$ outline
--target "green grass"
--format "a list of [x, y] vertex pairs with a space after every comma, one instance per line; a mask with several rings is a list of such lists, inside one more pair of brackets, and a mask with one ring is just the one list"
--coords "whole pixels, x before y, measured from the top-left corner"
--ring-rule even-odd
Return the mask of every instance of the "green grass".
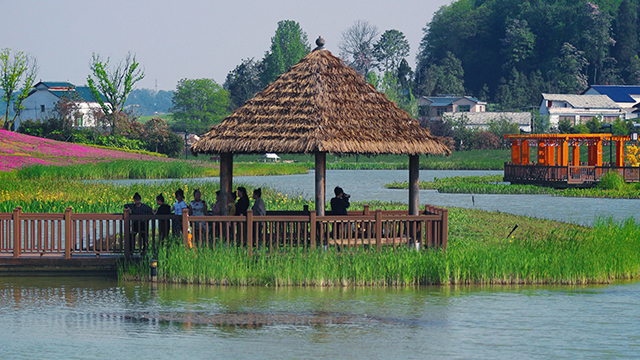
[[[65, 166], [39, 165], [34, 165], [9, 172], [0, 172], [0, 180], [53, 179], [83, 180], [92, 179], [178, 179], [219, 176], [219, 165], [204, 162], [184, 161], [180, 160], [160, 161], [118, 159], [111, 161], [69, 165]], [[256, 176], [303, 174], [308, 172], [306, 167], [295, 164], [275, 164], [254, 163], [250, 164], [234, 164], [234, 176]]]
[[[502, 175], [481, 176], [437, 178], [430, 182], [419, 182], [420, 189], [432, 189], [444, 193], [492, 194], [545, 194], [557, 196], [572, 197], [613, 198], [624, 198], [635, 199], [640, 198], [640, 184], [635, 183], [625, 183], [617, 173], [609, 173], [603, 177], [603, 179], [597, 188], [579, 189], [581, 188], [558, 189], [529, 185], [515, 185], [499, 184], [502, 180]], [[394, 182], [384, 186], [393, 189], [408, 189], [408, 182]]]
[[152, 118], [157, 117], [159, 117], [163, 119], [169, 123], [174, 121], [173, 115], [172, 113], [169, 113], [165, 114], [153, 115], [147, 116], [143, 116], [137, 117], [137, 121], [144, 124], [145, 123]]
[[[640, 225], [631, 220], [621, 223], [601, 221], [591, 228], [509, 215], [462, 209], [451, 209], [450, 243], [446, 251], [432, 249], [420, 252], [406, 248], [347, 252], [315, 250], [311, 252], [282, 248], [278, 253], [249, 256], [244, 251], [227, 247], [189, 249], [175, 244], [168, 248], [160, 249], [159, 257], [159, 281], [223, 285], [324, 286], [408, 286], [434, 284], [574, 284], [607, 283], [617, 279], [628, 279], [640, 276]], [[132, 265], [120, 275], [127, 280], [146, 280], [148, 272], [146, 265]], [[511, 238], [506, 237], [515, 220], [520, 225]], [[481, 230], [477, 229], [477, 223], [485, 219]]]

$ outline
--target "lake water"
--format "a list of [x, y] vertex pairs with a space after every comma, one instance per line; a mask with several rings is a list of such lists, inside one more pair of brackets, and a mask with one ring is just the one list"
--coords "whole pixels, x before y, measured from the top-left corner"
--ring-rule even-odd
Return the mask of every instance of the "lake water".
[[[50, 277], [0, 277], [0, 359], [124, 359], [313, 359], [317, 358], [372, 359], [516, 359], [639, 358], [640, 354], [640, 283], [623, 283], [606, 286], [572, 287], [561, 286], [433, 287], [389, 289], [375, 288], [221, 287], [176, 285], [123, 284], [111, 279]], [[237, 324], [247, 318], [258, 319], [256, 325]], [[261, 323], [262, 319], [276, 319], [275, 323]]]
[[[640, 199], [609, 199], [556, 197], [544, 195], [442, 194], [432, 190], [420, 190], [420, 204], [473, 208], [490, 211], [497, 211], [539, 218], [589, 225], [599, 218], [609, 217], [619, 221], [632, 217], [640, 222]], [[408, 170], [328, 170], [326, 179], [327, 203], [332, 196], [334, 186], [340, 186], [352, 196], [352, 201], [391, 201], [408, 203], [408, 190], [385, 189], [383, 185], [393, 182], [408, 181]], [[311, 171], [307, 174], [296, 175], [249, 177], [234, 177], [234, 183], [244, 183], [256, 186], [267, 186], [293, 196], [302, 196], [310, 199], [314, 198], [315, 171]], [[430, 181], [436, 177], [502, 175], [503, 171], [460, 171], [420, 170], [420, 181]], [[171, 180], [114, 180], [109, 182], [119, 183], [148, 182], [162, 182]], [[219, 178], [202, 178], [200, 179], [184, 179], [184, 181], [202, 182], [211, 181], [217, 182]]]

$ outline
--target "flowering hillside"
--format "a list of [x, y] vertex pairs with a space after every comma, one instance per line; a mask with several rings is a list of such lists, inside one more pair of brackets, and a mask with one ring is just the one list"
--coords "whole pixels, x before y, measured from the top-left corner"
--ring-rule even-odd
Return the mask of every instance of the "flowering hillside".
[[70, 143], [56, 141], [3, 130], [0, 130], [0, 172], [5, 172], [20, 169], [26, 166], [39, 164], [46, 165], [67, 165], [107, 161], [115, 159], [160, 160], [169, 160], [164, 158], [141, 154], [99, 148]]

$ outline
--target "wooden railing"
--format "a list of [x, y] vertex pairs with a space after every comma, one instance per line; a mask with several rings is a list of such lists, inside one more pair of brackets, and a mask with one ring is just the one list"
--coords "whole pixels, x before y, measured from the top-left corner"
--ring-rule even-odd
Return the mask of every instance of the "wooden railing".
[[534, 164], [528, 165], [524, 165], [505, 163], [504, 170], [504, 181], [515, 183], [552, 183], [556, 182], [570, 184], [595, 184], [608, 172], [613, 171], [617, 172], [624, 178], [626, 182], [640, 182], [640, 168], [636, 167], [624, 167], [590, 166], [585, 165], [577, 166], [545, 166]]
[[64, 214], [46, 213], [22, 213], [21, 208], [17, 208], [11, 213], [0, 213], [0, 255], [19, 257], [54, 256], [68, 258], [80, 255], [116, 255], [129, 256], [142, 253], [157, 253], [159, 244], [171, 233], [181, 234], [184, 243], [199, 246], [233, 246], [245, 248], [251, 254], [257, 251], [280, 251], [287, 248], [313, 249], [333, 246], [346, 249], [356, 247], [374, 248], [379, 250], [384, 246], [396, 247], [401, 246], [438, 247], [447, 248], [448, 214], [447, 210], [426, 205], [424, 213], [408, 216], [406, 211], [370, 211], [367, 205], [363, 211], [351, 211], [345, 216], [318, 216], [309, 210], [268, 212], [266, 216], [254, 216], [250, 210], [246, 216], [189, 216], [186, 212], [182, 216], [170, 215], [130, 215], [128, 208], [122, 214], [89, 214], [73, 213], [69, 207]]

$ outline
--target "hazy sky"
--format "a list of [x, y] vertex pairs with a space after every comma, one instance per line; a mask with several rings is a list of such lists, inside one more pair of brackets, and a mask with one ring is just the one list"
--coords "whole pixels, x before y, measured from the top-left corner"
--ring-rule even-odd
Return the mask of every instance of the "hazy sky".
[[381, 31], [396, 28], [404, 33], [411, 45], [410, 63], [413, 68], [423, 28], [441, 5], [449, 4], [452, 0], [379, 0], [357, 1], [352, 0], [298, 1], [279, 0], [259, 1], [230, 0], [226, 1], [185, 0], [181, 1], [147, 0], [75, 1], [71, 0], [22, 0], [3, 2], [0, 20], [5, 30], [4, 41], [0, 46], [36, 55], [40, 70], [38, 78], [44, 81], [69, 81], [77, 85], [85, 84], [92, 52], [120, 61], [128, 51], [136, 54], [138, 60], [144, 67], [146, 78], [137, 84], [137, 88], [154, 88], [157, 79], [158, 90], [173, 90], [180, 78], [212, 78], [222, 85], [228, 72], [245, 58], [261, 59], [269, 47], [279, 20], [297, 20], [306, 33], [313, 48], [316, 39], [320, 34], [327, 40], [326, 48], [338, 57], [341, 33], [357, 20], [367, 20]]

